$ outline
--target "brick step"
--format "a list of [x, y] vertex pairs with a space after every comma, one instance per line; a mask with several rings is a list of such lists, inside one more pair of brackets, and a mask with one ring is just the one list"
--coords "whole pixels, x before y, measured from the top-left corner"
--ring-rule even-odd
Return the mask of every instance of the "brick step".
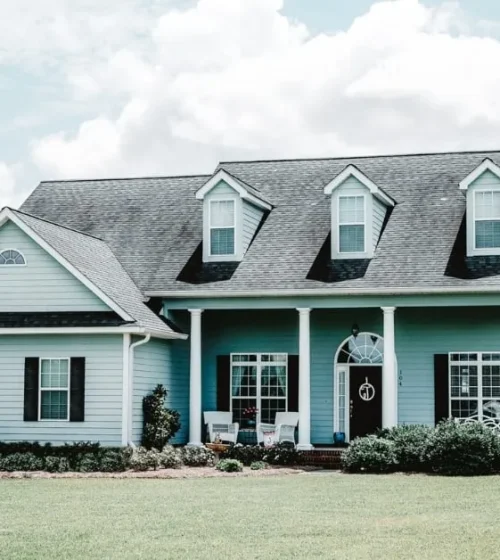
[[327, 468], [338, 469], [341, 467], [341, 459], [343, 451], [342, 449], [333, 449], [331, 450], [320, 450], [304, 451], [301, 453], [304, 464], [310, 466], [319, 466]]

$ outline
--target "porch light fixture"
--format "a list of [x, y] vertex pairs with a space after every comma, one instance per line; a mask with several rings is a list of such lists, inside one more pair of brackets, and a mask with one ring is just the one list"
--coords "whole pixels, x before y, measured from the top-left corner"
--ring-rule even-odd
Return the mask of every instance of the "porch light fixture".
[[359, 325], [356, 323], [352, 325], [351, 331], [352, 335], [356, 338], [358, 335], [360, 331]]

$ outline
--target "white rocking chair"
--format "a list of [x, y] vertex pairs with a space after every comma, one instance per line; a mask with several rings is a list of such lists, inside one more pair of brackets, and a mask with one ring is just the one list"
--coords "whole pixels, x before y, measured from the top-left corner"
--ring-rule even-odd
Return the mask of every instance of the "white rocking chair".
[[[258, 443], [274, 444], [284, 442], [289, 442], [295, 444], [295, 430], [297, 426], [299, 418], [299, 413], [293, 412], [277, 412], [275, 418], [275, 424], [263, 423], [259, 423], [257, 426], [257, 439]], [[268, 439], [270, 436], [271, 440]]]
[[212, 412], [204, 412], [204, 421], [207, 426], [207, 430], [210, 442], [214, 442], [217, 438], [224, 442], [237, 443], [239, 428], [239, 424], [232, 422], [232, 412], [214, 411]]

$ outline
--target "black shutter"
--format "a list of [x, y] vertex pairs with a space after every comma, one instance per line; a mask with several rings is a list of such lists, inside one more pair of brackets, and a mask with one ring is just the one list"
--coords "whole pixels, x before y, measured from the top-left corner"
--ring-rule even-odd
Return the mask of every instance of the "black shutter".
[[230, 355], [219, 355], [217, 358], [217, 411], [230, 411], [230, 387], [231, 383], [230, 374]]
[[39, 358], [33, 357], [27, 357], [25, 361], [24, 392], [24, 421], [38, 421], [38, 402], [39, 380]]
[[288, 412], [299, 412], [299, 355], [288, 355]]
[[437, 424], [442, 420], [449, 417], [449, 360], [448, 354], [438, 354], [434, 356], [434, 380], [435, 402], [435, 423]]
[[85, 358], [81, 357], [77, 357], [75, 358], [71, 358], [70, 363], [70, 422], [83, 422], [85, 413]]

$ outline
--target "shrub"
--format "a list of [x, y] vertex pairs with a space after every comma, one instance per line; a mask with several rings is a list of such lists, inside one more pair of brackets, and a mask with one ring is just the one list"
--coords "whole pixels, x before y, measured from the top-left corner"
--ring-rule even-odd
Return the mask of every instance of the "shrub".
[[406, 425], [382, 430], [377, 434], [379, 438], [385, 439], [394, 442], [394, 450], [399, 469], [403, 471], [418, 472], [426, 469], [426, 463], [424, 455], [428, 444], [429, 439], [433, 431], [433, 428], [421, 425]]
[[264, 452], [262, 456], [262, 459], [272, 465], [296, 465], [301, 463], [301, 455], [292, 443], [283, 442], [269, 448], [263, 448]]
[[253, 470], [262, 470], [267, 468], [268, 466], [269, 465], [265, 462], [261, 461], [256, 461], [252, 463], [251, 462], [250, 469]]
[[159, 454], [159, 465], [163, 468], [178, 468], [182, 466], [182, 461], [179, 453], [174, 447], [167, 445], [163, 449]]
[[216, 464], [216, 469], [223, 472], [243, 472], [243, 466], [241, 462], [235, 459], [222, 459]]
[[130, 464], [130, 458], [131, 454], [127, 448], [122, 450], [107, 449], [103, 449], [97, 458], [97, 461], [99, 466], [99, 470], [103, 472], [122, 472], [128, 469]]
[[64, 457], [52, 456], [46, 456], [44, 460], [44, 470], [48, 472], [57, 473], [65, 472], [70, 470], [70, 467], [68, 459]]
[[43, 460], [41, 457], [37, 457], [34, 453], [27, 452], [25, 453], [15, 453], [1, 457], [0, 460], [0, 470], [11, 472], [18, 471], [37, 471], [43, 469]]
[[449, 420], [441, 423], [433, 430], [424, 453], [425, 460], [433, 472], [446, 475], [481, 475], [493, 473], [500, 465], [500, 437], [491, 429], [478, 422], [468, 423], [459, 423]]
[[248, 466], [257, 461], [261, 461], [268, 449], [257, 445], [247, 445], [237, 444], [230, 447], [224, 456], [225, 458], [229, 458], [236, 459], [243, 463], [243, 465]]
[[99, 472], [101, 467], [100, 463], [99, 458], [96, 454], [90, 453], [84, 453], [80, 458], [77, 466], [75, 470], [81, 472], [85, 473], [94, 472]]
[[396, 469], [397, 461], [394, 442], [374, 435], [361, 438], [356, 438], [342, 456], [342, 463], [344, 471], [353, 472], [369, 472], [373, 473], [390, 472]]
[[190, 466], [198, 467], [209, 466], [213, 466], [215, 461], [215, 456], [214, 452], [209, 449], [205, 447], [191, 446], [185, 446], [182, 450], [182, 461], [185, 465]]
[[167, 395], [167, 391], [162, 385], [158, 385], [152, 392], [143, 399], [143, 406], [144, 420], [142, 440], [142, 446], [148, 449], [162, 449], [181, 427], [180, 420], [180, 414], [176, 411], [165, 408], [165, 400]]
[[130, 459], [130, 466], [133, 470], [138, 471], [146, 471], [152, 468], [152, 469], [156, 470], [160, 465], [160, 453], [155, 449], [147, 449], [143, 447], [135, 448]]

